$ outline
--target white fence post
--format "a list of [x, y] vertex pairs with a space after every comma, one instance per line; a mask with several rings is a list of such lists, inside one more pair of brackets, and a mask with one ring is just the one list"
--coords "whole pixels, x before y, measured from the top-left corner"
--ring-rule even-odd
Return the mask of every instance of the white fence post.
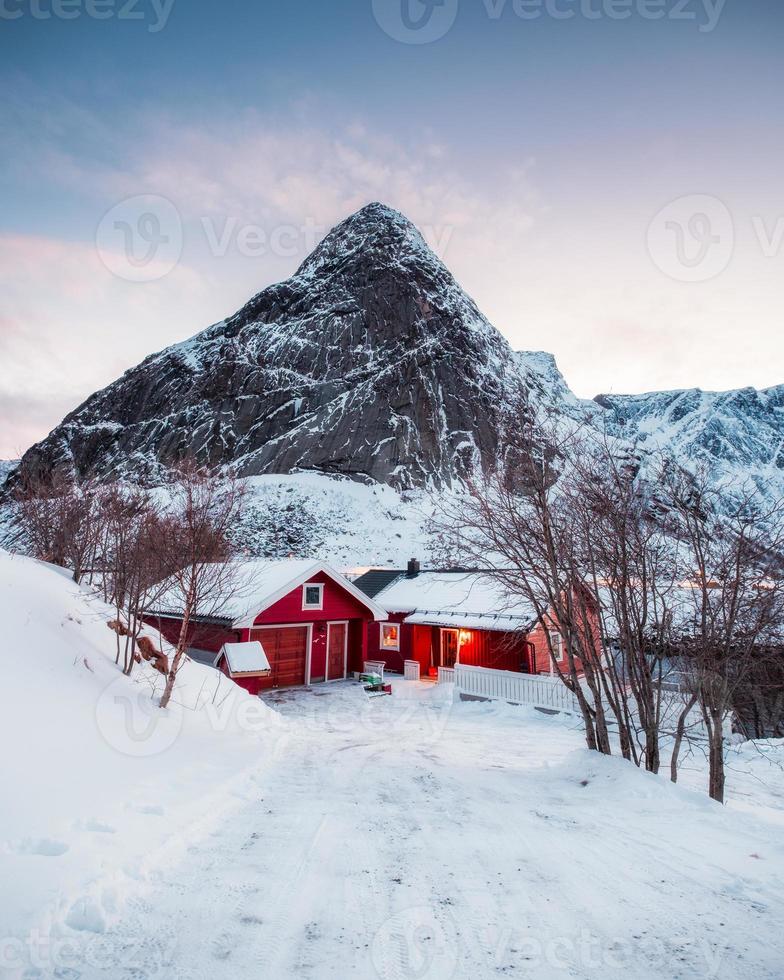
[[420, 677], [420, 665], [418, 661], [410, 660], [404, 660], [404, 679], [407, 680], [419, 681]]
[[454, 683], [455, 679], [455, 669], [438, 666], [437, 684], [446, 683]]

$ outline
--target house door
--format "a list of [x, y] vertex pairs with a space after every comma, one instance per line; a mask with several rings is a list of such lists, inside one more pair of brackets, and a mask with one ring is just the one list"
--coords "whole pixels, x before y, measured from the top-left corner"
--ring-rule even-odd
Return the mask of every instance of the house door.
[[327, 629], [327, 669], [326, 680], [332, 680], [346, 678], [347, 642], [347, 623], [341, 622], [339, 623], [329, 623]]
[[450, 668], [454, 667], [457, 659], [458, 649], [458, 631], [451, 629], [441, 629], [441, 655], [440, 666]]

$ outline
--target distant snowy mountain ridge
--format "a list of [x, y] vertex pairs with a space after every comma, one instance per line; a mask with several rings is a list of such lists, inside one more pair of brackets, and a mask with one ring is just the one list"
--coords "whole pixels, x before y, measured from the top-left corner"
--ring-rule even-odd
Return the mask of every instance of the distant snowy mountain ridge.
[[611, 433], [650, 450], [667, 450], [683, 461], [708, 464], [715, 478], [730, 486], [749, 478], [760, 485], [771, 484], [784, 496], [784, 384], [760, 391], [750, 388], [726, 392], [706, 392], [696, 389], [635, 395], [600, 395], [594, 400], [605, 410], [602, 419]]

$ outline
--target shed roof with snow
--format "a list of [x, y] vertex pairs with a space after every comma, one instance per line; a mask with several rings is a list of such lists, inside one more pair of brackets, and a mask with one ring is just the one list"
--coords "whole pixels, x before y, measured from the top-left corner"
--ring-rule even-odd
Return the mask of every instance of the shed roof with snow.
[[270, 672], [271, 668], [266, 654], [261, 643], [257, 641], [225, 643], [214, 661], [216, 667], [224, 656], [230, 675], [245, 674], [260, 674]]
[[[220, 623], [238, 629], [252, 626], [257, 616], [293, 590], [319, 575], [327, 576], [369, 610], [375, 620], [386, 619], [385, 610], [343, 575], [325, 563], [308, 559], [291, 559], [273, 560], [255, 559], [236, 562], [233, 570], [225, 576], [224, 595], [209, 594], [193, 614], [193, 619]], [[179, 617], [183, 612], [180, 592], [173, 583], [169, 588], [164, 588], [160, 598], [150, 611], [151, 615]]]

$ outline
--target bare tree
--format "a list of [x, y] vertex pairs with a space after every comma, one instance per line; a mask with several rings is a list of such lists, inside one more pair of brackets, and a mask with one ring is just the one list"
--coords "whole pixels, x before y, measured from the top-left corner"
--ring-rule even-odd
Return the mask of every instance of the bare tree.
[[22, 483], [16, 494], [20, 517], [29, 551], [36, 558], [70, 569], [75, 582], [79, 583], [94, 559], [100, 526], [98, 507], [99, 492], [96, 483], [86, 480], [79, 483], [56, 473], [48, 480], [29, 478]]
[[168, 706], [196, 619], [217, 614], [243, 588], [237, 561], [238, 549], [232, 542], [231, 531], [239, 516], [245, 495], [243, 485], [232, 478], [223, 478], [189, 460], [174, 471], [171, 504], [159, 523], [156, 542], [159, 565], [164, 570], [165, 592], [161, 600], [181, 617], [181, 627], [160, 703], [162, 708]]
[[145, 615], [161, 590], [166, 570], [158, 544], [162, 535], [162, 518], [149, 493], [135, 487], [114, 484], [107, 487], [101, 501], [101, 509], [104, 520], [101, 559], [103, 571], [102, 581], [107, 601], [111, 601], [116, 610], [115, 631], [117, 635], [117, 663], [122, 655], [124, 672], [129, 675], [133, 668], [139, 638]]
[[668, 527], [686, 549], [688, 577], [680, 590], [681, 602], [678, 610], [679, 652], [683, 674], [699, 708], [707, 735], [709, 766], [709, 795], [723, 803], [725, 784], [724, 735], [733, 710], [771, 646], [780, 650], [784, 631], [784, 503], [776, 498], [771, 504], [755, 485], [750, 484], [730, 496], [720, 492], [703, 469], [692, 475], [681, 471], [670, 474], [667, 488], [672, 507]]
[[[432, 522], [445, 552], [489, 571], [510, 595], [523, 597], [531, 606], [544, 631], [553, 665], [562, 682], [573, 692], [581, 711], [588, 747], [610, 755], [612, 750], [607, 721], [607, 698], [610, 691], [603, 672], [604, 654], [601, 634], [593, 626], [596, 617], [595, 598], [587, 587], [582, 545], [560, 472], [579, 434], [537, 417], [523, 394], [517, 400], [503, 436], [504, 457], [495, 471], [467, 484], [467, 493], [448, 503]], [[562, 636], [566, 670], [561, 669], [552, 646], [551, 630], [556, 630]]]
[[652, 772], [660, 771], [660, 737], [668, 705], [663, 693], [672, 664], [668, 657], [673, 605], [680, 575], [677, 546], [666, 534], [661, 518], [661, 504], [656, 476], [662, 461], [649, 458], [645, 469], [636, 454], [602, 436], [583, 442], [578, 453], [571, 454], [567, 484], [571, 510], [584, 548], [583, 565], [601, 613], [602, 628], [608, 651], [604, 672], [612, 692], [611, 700], [621, 719], [621, 732], [630, 738], [628, 757]]

